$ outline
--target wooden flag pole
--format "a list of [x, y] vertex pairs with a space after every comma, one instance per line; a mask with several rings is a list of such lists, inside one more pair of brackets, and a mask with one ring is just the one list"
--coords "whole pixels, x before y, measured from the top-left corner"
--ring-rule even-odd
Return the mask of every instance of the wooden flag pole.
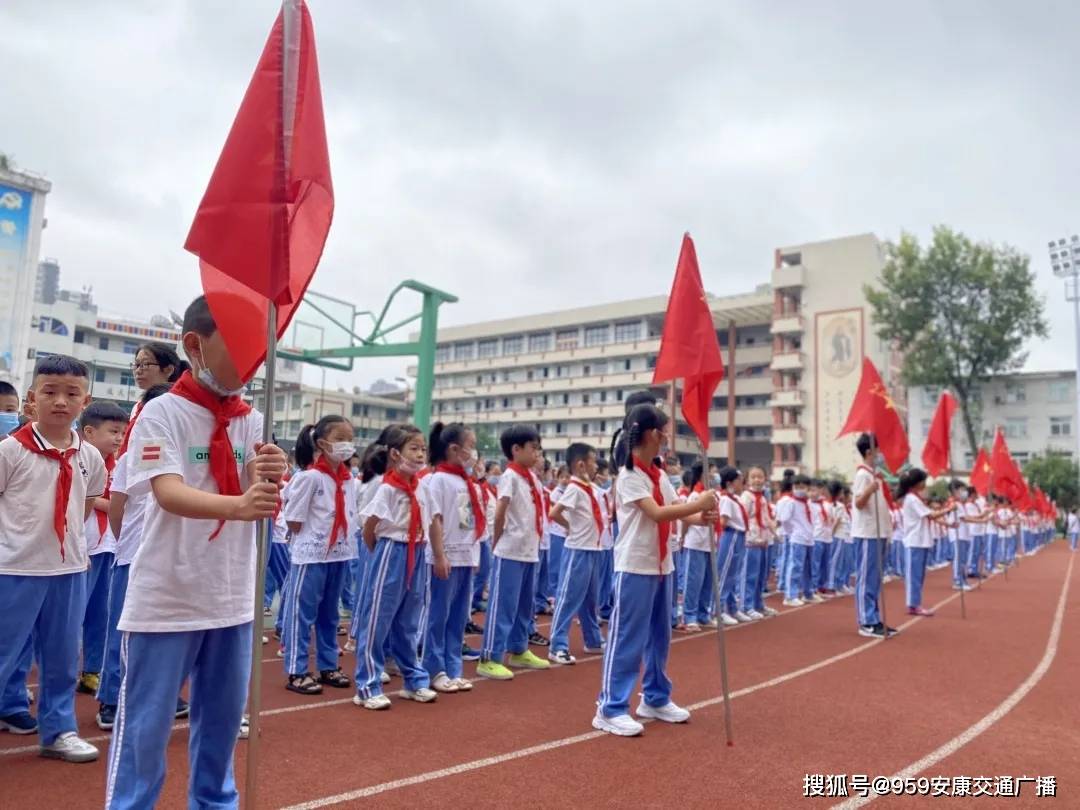
[[[726, 741], [729, 747], [734, 745], [731, 703], [724, 623], [720, 619], [721, 607], [718, 563], [716, 546], [718, 541], [713, 530], [714, 542], [710, 544], [709, 563], [712, 574], [712, 583], [714, 610], [716, 614], [718, 647], [720, 662], [722, 692], [723, 698]], [[707, 453], [703, 444], [699, 440], [703, 469], [703, 478], [708, 474], [709, 464]]]

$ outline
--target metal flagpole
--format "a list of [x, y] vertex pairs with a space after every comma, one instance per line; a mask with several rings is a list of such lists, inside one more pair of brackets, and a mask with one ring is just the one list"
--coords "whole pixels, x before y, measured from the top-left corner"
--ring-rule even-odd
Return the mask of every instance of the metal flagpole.
[[[721, 608], [718, 564], [716, 546], [719, 539], [714, 537], [714, 542], [710, 544], [709, 563], [712, 574], [712, 583], [714, 610], [716, 614], [718, 646], [720, 663], [726, 738], [728, 746], [734, 746], [732, 717], [724, 623], [720, 618]], [[703, 477], [708, 474], [709, 462], [704, 446], [699, 440], [703, 467]]]
[[[960, 574], [960, 602], [962, 619], [966, 619], [966, 612], [965, 597], [967, 573], [966, 562], [960, 559], [960, 527], [962, 519], [962, 512], [966, 511], [964, 506], [958, 504], [954, 541], [954, 578], [958, 565]], [[948, 474], [951, 484], [954, 474], [951, 452], [951, 433], [950, 431], [948, 455]]]
[[[281, 198], [270, 200], [279, 209], [273, 218], [271, 237], [273, 242], [271, 275], [277, 280], [288, 273], [287, 257], [289, 248], [287, 213], [284, 209], [287, 179], [289, 172], [299, 70], [301, 19], [301, 0], [282, 0], [281, 106], [279, 110], [281, 139], [276, 156], [278, 174], [275, 193]], [[248, 700], [249, 718], [249, 735], [247, 752], [244, 806], [250, 810], [257, 808], [257, 774], [260, 733], [261, 679], [261, 654], [263, 631], [262, 609], [268, 552], [273, 530], [273, 519], [260, 523], [257, 536], [256, 579], [253, 603], [252, 653]], [[276, 301], [267, 300], [267, 351], [265, 363], [263, 444], [272, 442], [276, 369], [278, 313]]]

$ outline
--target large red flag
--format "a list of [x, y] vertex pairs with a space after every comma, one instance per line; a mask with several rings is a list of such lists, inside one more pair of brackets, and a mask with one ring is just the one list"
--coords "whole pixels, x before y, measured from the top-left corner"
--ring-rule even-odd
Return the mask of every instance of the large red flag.
[[922, 460], [925, 468], [929, 475], [936, 477], [950, 470], [951, 425], [953, 417], [957, 408], [957, 401], [949, 392], [945, 391], [941, 395], [933, 418], [922, 454]]
[[846, 421], [837, 437], [859, 431], [873, 433], [877, 445], [884, 455], [887, 466], [894, 474], [907, 460], [910, 450], [908, 439], [895, 404], [878, 371], [869, 358], [864, 358], [861, 378]]
[[992, 469], [989, 457], [984, 448], [980, 448], [974, 463], [970, 476], [970, 483], [977, 493], [985, 497], [990, 491], [990, 484]]
[[1025, 481], [1008, 448], [1003, 432], [998, 428], [996, 432], [990, 460], [992, 469], [990, 484], [991, 491], [1003, 496], [1019, 506], [1027, 502], [1028, 489]]
[[278, 305], [277, 335], [282, 336], [318, 265], [332, 219], [334, 205], [313, 28], [306, 4], [300, 3], [285, 3], [272, 29], [188, 234], [184, 248], [199, 256], [203, 287], [212, 313], [240, 376], [248, 380], [265, 358], [269, 302]]
[[684, 378], [681, 413], [707, 450], [710, 442], [708, 416], [714, 392], [724, 376], [724, 365], [710, 309], [701, 279], [694, 243], [688, 233], [684, 236], [665, 318], [660, 347], [653, 378], [653, 384]]

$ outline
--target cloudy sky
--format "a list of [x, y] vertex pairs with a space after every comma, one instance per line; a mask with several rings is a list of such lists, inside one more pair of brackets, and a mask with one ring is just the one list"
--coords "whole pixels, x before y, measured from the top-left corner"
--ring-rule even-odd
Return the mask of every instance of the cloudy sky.
[[[335, 223], [313, 288], [375, 308], [398, 279], [411, 277], [459, 294], [462, 302], [443, 309], [443, 323], [453, 324], [667, 292], [682, 231], [694, 233], [707, 288], [718, 294], [739, 292], [768, 279], [773, 247], [869, 231], [895, 239], [903, 228], [923, 236], [943, 222], [978, 238], [1009, 243], [1031, 254], [1052, 326], [1051, 340], [1031, 347], [1030, 368], [1073, 367], [1072, 313], [1046, 263], [1046, 239], [1080, 231], [1080, 92], [1080, 6], [1072, 2], [977, 0], [938, 2], [638, 2], [630, 0], [499, 2], [309, 0], [315, 23], [336, 197]], [[181, 250], [192, 216], [278, 8], [274, 0], [111, 2], [7, 0], [0, 6], [7, 78], [0, 86], [0, 149], [53, 182], [42, 254], [60, 259], [65, 287], [92, 285], [101, 309], [130, 317], [182, 309], [199, 290], [195, 261]], [[355, 383], [402, 373], [403, 364], [380, 362], [359, 366]]]

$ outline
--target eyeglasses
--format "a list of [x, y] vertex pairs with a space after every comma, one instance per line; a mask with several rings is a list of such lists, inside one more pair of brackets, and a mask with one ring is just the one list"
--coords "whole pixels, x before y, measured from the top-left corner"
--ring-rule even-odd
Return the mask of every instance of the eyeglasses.
[[152, 362], [137, 362], [131, 364], [130, 367], [132, 371], [137, 371], [153, 367], [154, 368], [160, 368], [160, 364]]

